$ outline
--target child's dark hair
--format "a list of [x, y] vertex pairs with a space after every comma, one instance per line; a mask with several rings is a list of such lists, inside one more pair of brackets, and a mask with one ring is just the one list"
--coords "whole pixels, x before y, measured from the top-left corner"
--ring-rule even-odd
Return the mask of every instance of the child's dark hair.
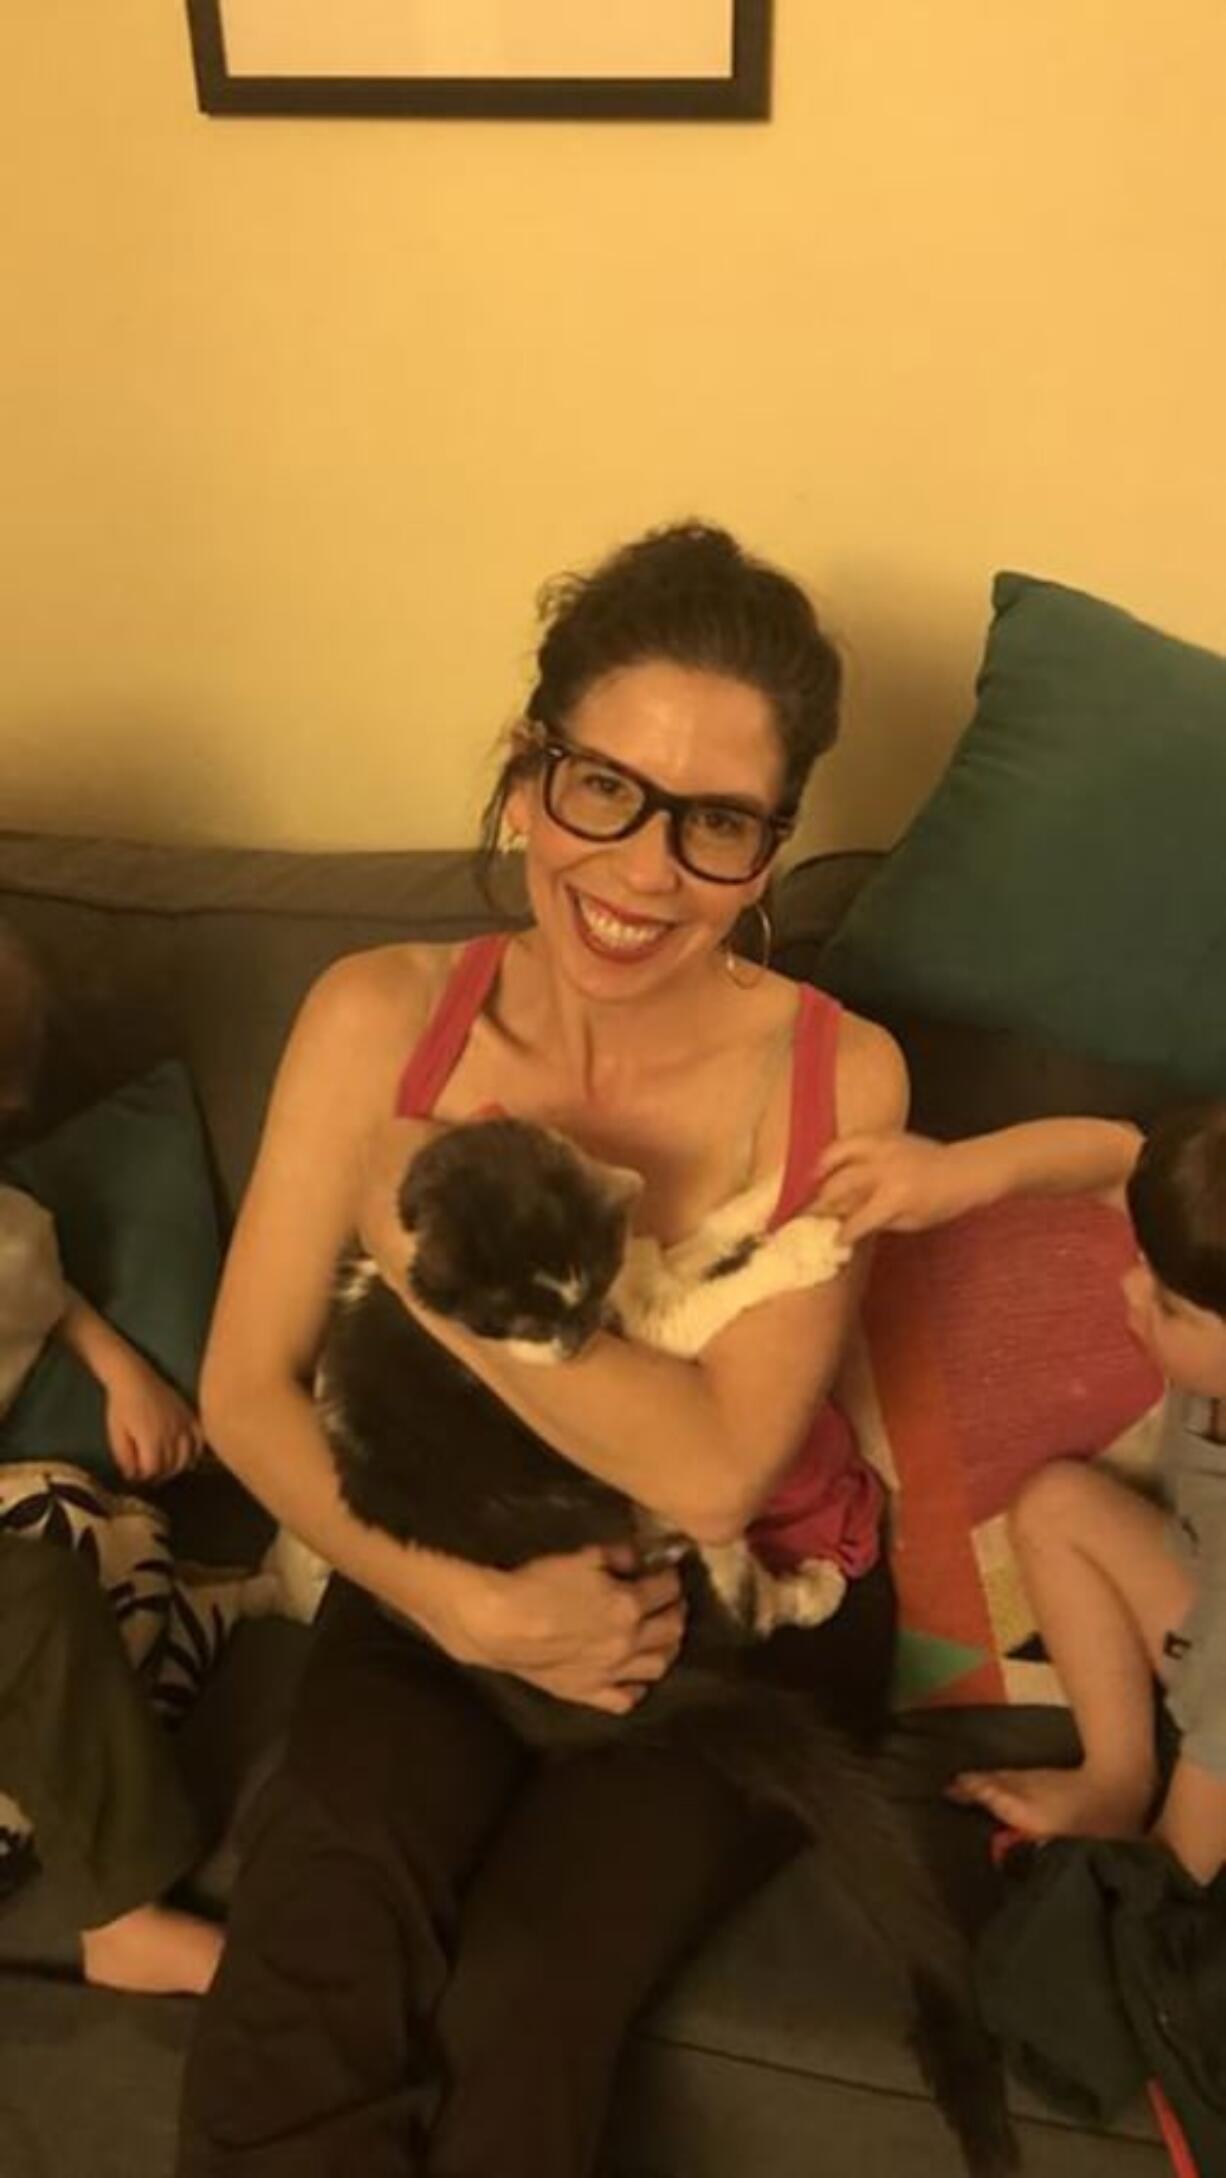
[[6, 1137], [16, 1120], [32, 1104], [37, 1086], [49, 1022], [49, 1000], [46, 982], [32, 953], [12, 925], [0, 919], [0, 1138]]
[[[566, 575], [545, 586], [538, 599], [543, 632], [536, 656], [537, 678], [525, 709], [526, 718], [555, 734], [562, 732], [585, 692], [606, 675], [654, 659], [724, 675], [759, 690], [770, 706], [783, 760], [782, 813], [795, 811], [813, 763], [836, 738], [841, 675], [839, 655], [820, 627], [813, 606], [800, 586], [781, 571], [750, 556], [724, 529], [690, 521], [653, 531], [613, 552], [588, 575]], [[540, 761], [533, 749], [517, 748], [508, 755], [483, 816], [480, 853], [485, 862], [494, 851], [507, 794]]]
[[1226, 1100], [1203, 1102], [1164, 1114], [1150, 1129], [1128, 1185], [1127, 1198], [1137, 1240], [1156, 1278], [1171, 1292], [1210, 1312], [1226, 1316]]

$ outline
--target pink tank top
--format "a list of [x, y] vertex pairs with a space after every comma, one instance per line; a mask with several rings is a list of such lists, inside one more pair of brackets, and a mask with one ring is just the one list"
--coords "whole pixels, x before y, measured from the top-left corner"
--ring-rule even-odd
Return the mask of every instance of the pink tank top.
[[[832, 1560], [849, 1579], [865, 1574], [877, 1560], [883, 1496], [881, 1481], [860, 1457], [850, 1423], [829, 1399], [818, 1408], [799, 1453], [748, 1532], [752, 1548], [772, 1572], [787, 1571], [807, 1559]], [[801, 983], [794, 1039], [789, 1138], [779, 1196], [770, 1223], [773, 1228], [795, 1215], [814, 1193], [816, 1162], [835, 1132], [835, 1057], [841, 1008], [835, 1000]], [[395, 1105], [397, 1116], [430, 1117], [495, 982], [510, 934], [497, 931], [467, 943], [402, 1074]]]

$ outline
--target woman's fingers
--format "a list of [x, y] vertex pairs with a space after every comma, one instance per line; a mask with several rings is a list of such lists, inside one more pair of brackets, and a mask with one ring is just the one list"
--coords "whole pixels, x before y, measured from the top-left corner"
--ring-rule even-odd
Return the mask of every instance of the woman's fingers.
[[666, 1663], [671, 1660], [680, 1646], [685, 1626], [685, 1612], [682, 1604], [676, 1603], [654, 1613], [642, 1621], [638, 1629], [634, 1652], [635, 1656], [655, 1657], [663, 1655]]
[[639, 1686], [616, 1685], [601, 1690], [586, 1697], [587, 1705], [610, 1714], [625, 1715], [634, 1709], [647, 1689]]
[[677, 1603], [681, 1594], [681, 1579], [674, 1567], [667, 1567], [639, 1576], [627, 1584], [627, 1592], [633, 1596], [640, 1618], [648, 1617]]

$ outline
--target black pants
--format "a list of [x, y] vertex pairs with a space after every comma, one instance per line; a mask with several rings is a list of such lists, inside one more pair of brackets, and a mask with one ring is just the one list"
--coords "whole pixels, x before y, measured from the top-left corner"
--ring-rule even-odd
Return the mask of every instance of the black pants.
[[[795, 1832], [749, 1812], [740, 1796], [697, 1760], [624, 1740], [554, 1761], [530, 1756], [448, 1659], [390, 1622], [361, 1592], [335, 1581], [326, 1603], [284, 1765], [268, 1791], [237, 1892], [222, 1969], [202, 2012], [186, 2078], [178, 2178], [466, 2178], [578, 2178], [592, 2169], [619, 2047], [637, 2010], [722, 1913], [797, 1847]], [[833, 1621], [784, 1645], [787, 1678], [806, 1666], [853, 1725], [882, 1710], [894, 1634], [893, 1592], [884, 1568], [855, 1586]]]
[[170, 1746], [130, 1668], [109, 1604], [89, 1568], [70, 1551], [44, 1542], [0, 1534], [0, 1785], [20, 1803], [33, 1824], [38, 1854], [64, 1912], [78, 1929], [99, 1926], [159, 1896], [192, 1866], [200, 1850], [199, 1830]]

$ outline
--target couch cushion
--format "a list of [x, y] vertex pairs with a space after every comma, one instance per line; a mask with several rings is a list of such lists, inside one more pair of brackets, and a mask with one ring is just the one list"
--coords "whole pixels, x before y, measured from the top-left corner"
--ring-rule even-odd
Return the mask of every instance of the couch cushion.
[[1024, 1029], [1126, 1064], [1163, 1069], [1193, 1089], [1226, 1089], [1226, 858], [1222, 854], [1221, 813], [1226, 806], [1226, 659], [1167, 636], [1107, 604], [1059, 585], [1008, 572], [996, 578], [994, 620], [979, 681], [977, 714], [938, 787], [892, 856], [859, 894], [823, 959], [823, 979], [853, 1004]]
[[884, 1237], [877, 1247], [858, 1336], [845, 1365], [843, 1395], [863, 1449], [896, 1490], [893, 1559], [901, 1606], [897, 1704], [1060, 1701], [1063, 1697], [1037, 1643], [1034, 1623], [1007, 1539], [1004, 1511], [1024, 1477], [1047, 1458], [1108, 1451], [1155, 1408], [1162, 1379], [1128, 1334], [1118, 1281], [1134, 1255], [1127, 1220], [1095, 1200], [1009, 1200], [924, 1234]]
[[835, 933], [857, 895], [878, 870], [884, 857], [874, 850], [818, 854], [794, 862], [772, 885], [767, 900], [773, 927], [772, 963], [784, 973], [812, 980], [813, 951], [794, 960], [793, 948], [822, 948]]
[[[5, 1175], [40, 1200], [53, 1216], [65, 1276], [193, 1403], [220, 1267], [220, 1239], [205, 1146], [190, 1083], [183, 1067], [173, 1060], [123, 1087], [9, 1158]], [[0, 1428], [0, 1460], [55, 1459], [116, 1476], [106, 1435], [104, 1399], [97, 1381], [58, 1339], [51, 1339]]]
[[57, 1002], [51, 1058], [40, 1104], [49, 1123], [171, 1054], [186, 1060], [202, 1104], [225, 1210], [233, 1213], [250, 1169], [273, 1072], [293, 1015], [314, 978], [338, 955], [400, 940], [450, 944], [523, 915], [522, 872], [513, 856], [494, 872], [490, 898], [481, 890], [471, 853], [459, 850], [353, 854], [185, 847], [0, 832], [0, 914], [10, 919], [40, 959]]

